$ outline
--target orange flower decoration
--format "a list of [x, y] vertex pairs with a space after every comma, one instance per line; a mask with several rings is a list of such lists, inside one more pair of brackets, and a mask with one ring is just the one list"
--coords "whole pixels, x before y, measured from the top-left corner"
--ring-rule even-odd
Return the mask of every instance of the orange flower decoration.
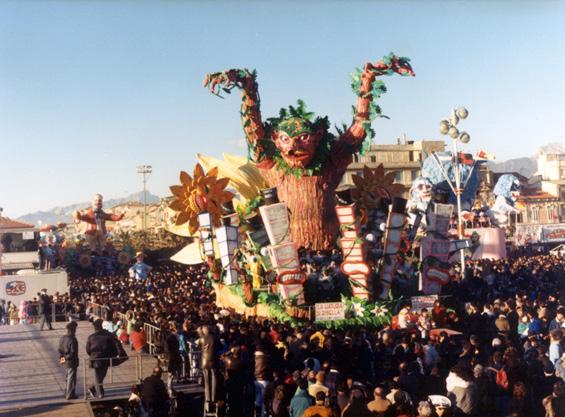
[[373, 171], [365, 165], [363, 169], [363, 176], [353, 174], [352, 179], [356, 187], [351, 190], [351, 195], [354, 201], [358, 204], [360, 208], [367, 209], [376, 208], [380, 198], [386, 198], [390, 200], [394, 197], [402, 195], [404, 188], [401, 184], [394, 183], [396, 172], [392, 171], [385, 174], [384, 166], [380, 164]]
[[181, 185], [174, 185], [169, 188], [175, 197], [169, 205], [172, 210], [178, 212], [175, 223], [177, 225], [188, 223], [189, 233], [193, 234], [197, 232], [199, 226], [198, 219], [198, 214], [205, 211], [210, 213], [214, 225], [219, 226], [222, 213], [221, 210], [221, 205], [235, 197], [233, 193], [225, 190], [229, 182], [229, 178], [217, 179], [218, 170], [217, 167], [212, 168], [205, 174], [201, 164], [196, 164], [192, 177], [187, 173], [181, 170], [180, 177]]

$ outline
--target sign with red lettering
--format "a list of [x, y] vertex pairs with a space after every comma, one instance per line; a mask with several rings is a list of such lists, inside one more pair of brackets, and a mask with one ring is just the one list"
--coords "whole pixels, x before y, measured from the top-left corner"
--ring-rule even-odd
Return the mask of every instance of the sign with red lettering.
[[343, 302], [330, 302], [326, 303], [315, 303], [315, 321], [325, 321], [340, 320], [345, 318], [345, 308]]
[[26, 285], [24, 281], [11, 281], [6, 283], [6, 294], [12, 296], [16, 296], [20, 295], [25, 294], [26, 290]]

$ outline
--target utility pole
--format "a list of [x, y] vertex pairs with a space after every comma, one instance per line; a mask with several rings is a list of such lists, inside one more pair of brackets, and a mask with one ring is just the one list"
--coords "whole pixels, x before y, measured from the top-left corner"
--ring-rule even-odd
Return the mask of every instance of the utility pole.
[[147, 179], [152, 172], [152, 165], [141, 165], [136, 167], [137, 173], [142, 174], [143, 178], [143, 205], [144, 209], [143, 218], [143, 231], [146, 232], [147, 224], [147, 208], [146, 189], [146, 185]]

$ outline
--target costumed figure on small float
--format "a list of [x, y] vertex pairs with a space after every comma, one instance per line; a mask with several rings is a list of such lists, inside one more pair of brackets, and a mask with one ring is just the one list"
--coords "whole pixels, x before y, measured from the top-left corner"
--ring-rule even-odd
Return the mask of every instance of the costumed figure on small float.
[[91, 251], [101, 253], [105, 249], [106, 243], [106, 236], [107, 232], [106, 225], [106, 221], [119, 221], [124, 217], [124, 213], [116, 214], [112, 214], [108, 213], [103, 210], [103, 196], [100, 194], [94, 194], [92, 201], [92, 207], [85, 212], [75, 211], [73, 215], [75, 222], [86, 222], [86, 228], [85, 235]]
[[495, 202], [489, 213], [492, 223], [497, 226], [504, 228], [508, 226], [510, 214], [516, 214], [520, 212], [515, 206], [517, 200], [520, 195], [522, 187], [518, 178], [511, 174], [503, 174], [498, 180], [493, 190], [493, 193], [496, 197]]

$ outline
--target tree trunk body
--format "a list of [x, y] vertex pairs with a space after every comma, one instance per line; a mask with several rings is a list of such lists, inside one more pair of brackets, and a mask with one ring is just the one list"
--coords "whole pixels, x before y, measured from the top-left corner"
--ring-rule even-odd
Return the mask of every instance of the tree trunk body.
[[319, 175], [297, 177], [286, 174], [275, 167], [261, 169], [261, 173], [271, 187], [276, 187], [279, 201], [286, 203], [290, 213], [290, 231], [292, 239], [298, 246], [314, 250], [331, 248], [335, 246], [339, 231], [338, 221], [335, 211], [335, 192], [343, 174], [343, 170], [335, 166], [328, 160]]

